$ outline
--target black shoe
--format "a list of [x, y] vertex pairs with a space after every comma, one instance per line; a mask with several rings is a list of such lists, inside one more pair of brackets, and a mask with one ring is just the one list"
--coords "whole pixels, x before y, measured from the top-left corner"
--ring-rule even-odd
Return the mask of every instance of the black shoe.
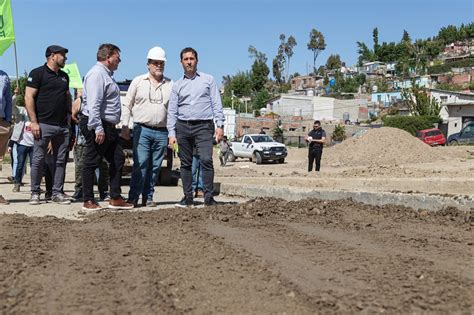
[[216, 200], [212, 197], [205, 199], [204, 203], [206, 207], [207, 206], [214, 206], [219, 204], [217, 203], [219, 202], [215, 201]]
[[186, 207], [190, 207], [194, 205], [193, 198], [191, 197], [186, 197], [186, 196], [182, 198], [180, 202], [176, 204], [177, 207], [181, 207], [185, 208]]
[[77, 191], [72, 195], [71, 199], [72, 197], [72, 201], [77, 201], [82, 200], [83, 197], [82, 192], [83, 191]]

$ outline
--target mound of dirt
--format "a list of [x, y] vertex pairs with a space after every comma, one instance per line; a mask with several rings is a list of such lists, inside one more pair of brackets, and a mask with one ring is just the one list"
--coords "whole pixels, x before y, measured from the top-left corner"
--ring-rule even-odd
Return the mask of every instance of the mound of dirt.
[[420, 163], [437, 161], [443, 158], [433, 148], [414, 137], [406, 131], [396, 128], [385, 127], [370, 130], [360, 137], [356, 138], [351, 138], [335, 146], [328, 148], [323, 155], [323, 159], [329, 164], [344, 166], [377, 165], [387, 165], [411, 163]]

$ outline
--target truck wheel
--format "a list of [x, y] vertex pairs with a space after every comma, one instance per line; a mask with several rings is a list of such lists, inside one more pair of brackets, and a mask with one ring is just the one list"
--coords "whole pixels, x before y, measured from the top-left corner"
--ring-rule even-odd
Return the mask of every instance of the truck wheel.
[[279, 165], [280, 164], [283, 164], [285, 161], [284, 157], [283, 159], [278, 160]]
[[254, 153], [255, 157], [255, 160], [256, 164], [262, 164], [262, 156], [260, 152], [256, 152]]
[[458, 146], [459, 145], [458, 141], [454, 140], [450, 141], [449, 145], [452, 146]]
[[228, 154], [228, 161], [231, 162], [235, 162], [236, 158], [235, 155], [234, 155], [232, 150], [230, 150]]

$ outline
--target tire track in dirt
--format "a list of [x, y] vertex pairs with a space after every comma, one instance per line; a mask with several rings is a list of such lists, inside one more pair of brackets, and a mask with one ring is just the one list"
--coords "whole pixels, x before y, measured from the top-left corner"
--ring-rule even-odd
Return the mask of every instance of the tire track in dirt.
[[[375, 235], [371, 235], [368, 237], [362, 237], [353, 233], [341, 232], [334, 229], [330, 230], [314, 225], [295, 223], [288, 223], [287, 226], [303, 234], [320, 239], [324, 239], [333, 242], [338, 243], [359, 251], [364, 251], [368, 254], [382, 257], [387, 256], [392, 256], [399, 257], [403, 256], [412, 257], [416, 259], [425, 260], [427, 264], [438, 271], [444, 271], [452, 273], [457, 276], [474, 282], [474, 256], [472, 256], [472, 250], [465, 246], [457, 249], [456, 254], [462, 256], [471, 254], [471, 259], [464, 262], [454, 258], [453, 253], [438, 252], [435, 254], [430, 250], [429, 252], [418, 248], [414, 249], [409, 247], [408, 248], [404, 242], [402, 247], [395, 245], [393, 242], [389, 244], [379, 237], [374, 241], [373, 239]], [[397, 235], [396, 238], [401, 238], [403, 235]], [[412, 237], [406, 237], [412, 240], [417, 239]]]
[[[135, 313], [139, 314], [158, 313], [208, 312], [269, 313], [283, 312], [311, 313], [311, 308], [304, 297], [295, 296], [291, 289], [272, 275], [266, 268], [245, 255], [220, 245], [197, 225], [187, 219], [170, 220], [174, 215], [175, 210], [158, 213], [108, 213], [91, 217], [84, 222], [14, 216], [0, 217], [0, 239], [3, 244], [13, 244], [1, 247], [1, 253], [9, 256], [0, 272], [0, 313]], [[19, 231], [25, 232], [18, 236]]]
[[[329, 228], [280, 222], [262, 224], [245, 224], [241, 222], [236, 225], [207, 225], [209, 232], [223, 238], [228, 244], [245, 250], [269, 264], [273, 272], [298, 286], [301, 292], [324, 304], [333, 306], [332, 311], [341, 312], [351, 312], [358, 311], [379, 312], [383, 311], [400, 312], [447, 311], [473, 309], [473, 298], [468, 288], [474, 288], [474, 281], [453, 269], [452, 261], [445, 262], [451, 270], [446, 271], [442, 266], [426, 260], [424, 256], [411, 257], [412, 252], [398, 251], [392, 256], [392, 248], [382, 243], [369, 244], [363, 236], [355, 235], [355, 239], [351, 239], [352, 235]], [[359, 240], [362, 245], [358, 246]]]

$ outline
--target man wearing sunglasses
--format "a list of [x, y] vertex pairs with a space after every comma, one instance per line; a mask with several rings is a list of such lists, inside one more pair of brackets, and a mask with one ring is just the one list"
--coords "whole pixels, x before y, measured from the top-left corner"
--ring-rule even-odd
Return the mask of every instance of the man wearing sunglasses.
[[122, 110], [122, 138], [130, 139], [130, 131], [129, 126], [130, 118], [133, 118], [133, 167], [128, 202], [137, 206], [140, 195], [142, 196], [142, 206], [153, 207], [157, 205], [153, 200], [154, 188], [160, 172], [161, 166], [168, 144], [168, 132], [166, 127], [168, 106], [173, 82], [164, 76], [166, 57], [165, 51], [160, 47], [152, 47], [147, 54], [147, 66], [148, 72], [133, 79], [128, 90]]
[[313, 130], [311, 130], [305, 138], [309, 145], [309, 150], [308, 157], [309, 161], [308, 166], [308, 172], [311, 172], [313, 168], [313, 163], [315, 163], [315, 171], [318, 172], [320, 171], [320, 164], [324, 145], [326, 137], [326, 133], [321, 127], [321, 123], [319, 120], [315, 120], [313, 126]]

